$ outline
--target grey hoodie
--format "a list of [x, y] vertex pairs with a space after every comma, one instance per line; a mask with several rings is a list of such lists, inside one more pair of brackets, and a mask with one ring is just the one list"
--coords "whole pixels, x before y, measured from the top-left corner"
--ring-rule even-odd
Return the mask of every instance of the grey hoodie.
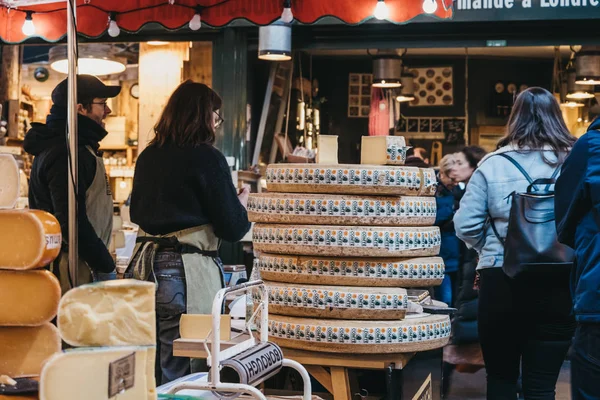
[[491, 215], [500, 236], [505, 237], [507, 232], [508, 220], [511, 204], [510, 194], [514, 192], [525, 192], [529, 183], [525, 177], [509, 160], [495, 155], [505, 153], [517, 161], [534, 180], [540, 178], [550, 178], [556, 168], [545, 162], [542, 153], [552, 162], [556, 161], [556, 157], [550, 148], [540, 149], [518, 148], [512, 144], [487, 155], [480, 163], [467, 185], [465, 194], [461, 201], [459, 210], [454, 217], [454, 222], [457, 236], [466, 243], [468, 247], [476, 250], [479, 255], [478, 269], [494, 267], [502, 267], [503, 261], [504, 248], [494, 233], [488, 220], [488, 215]]

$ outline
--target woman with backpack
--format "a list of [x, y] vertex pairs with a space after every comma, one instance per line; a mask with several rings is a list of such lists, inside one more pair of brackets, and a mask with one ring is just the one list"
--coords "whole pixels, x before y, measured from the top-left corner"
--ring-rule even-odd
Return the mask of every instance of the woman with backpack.
[[[575, 326], [571, 311], [571, 299], [569, 289], [569, 266], [572, 259], [567, 249], [557, 243], [553, 218], [553, 182], [560, 172], [560, 167], [575, 141], [565, 125], [559, 105], [551, 93], [541, 88], [529, 88], [517, 97], [508, 123], [506, 136], [498, 143], [498, 150], [484, 158], [470, 180], [454, 220], [457, 236], [480, 254], [477, 267], [479, 278], [478, 332], [487, 372], [487, 400], [517, 399], [517, 383], [521, 369], [524, 399], [554, 399], [556, 382], [571, 341]], [[536, 253], [538, 247], [545, 250]]]

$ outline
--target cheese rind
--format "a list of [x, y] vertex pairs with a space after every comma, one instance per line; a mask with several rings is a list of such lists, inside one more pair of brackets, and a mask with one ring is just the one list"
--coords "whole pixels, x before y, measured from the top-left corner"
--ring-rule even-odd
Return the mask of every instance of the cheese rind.
[[436, 174], [434, 169], [430, 168], [420, 168], [421, 180], [421, 187], [419, 191], [419, 196], [435, 196], [438, 184]]
[[361, 164], [376, 165], [405, 165], [407, 149], [404, 137], [400, 136], [363, 136], [361, 146]]
[[62, 237], [59, 223], [53, 215], [40, 210], [1, 210], [0, 215], [0, 269], [17, 270], [28, 270], [43, 267], [51, 263], [60, 253], [62, 242]]
[[357, 258], [283, 255], [262, 253], [254, 260], [254, 268], [260, 271], [261, 278], [266, 280], [296, 284], [312, 284], [354, 286], [377, 287], [425, 287], [441, 285], [444, 276], [444, 266], [443, 259], [439, 257], [403, 259], [370, 258], [369, 257]]
[[58, 313], [58, 327], [64, 341], [73, 346], [128, 346], [136, 345], [147, 346], [156, 344], [155, 284], [131, 279], [88, 284], [80, 286], [67, 292], [60, 301]]
[[20, 188], [20, 176], [18, 164], [12, 155], [8, 154], [0, 154], [0, 209], [10, 209], [14, 208], [19, 196]]
[[24, 271], [12, 271], [0, 270], [0, 326], [39, 326], [53, 319], [57, 312], [61, 294], [60, 283], [52, 273], [46, 270]]
[[342, 225], [380, 226], [430, 226], [434, 224], [436, 216], [436, 202], [434, 197], [405, 197], [361, 196], [318, 194], [261, 193], [250, 195], [248, 203], [248, 216], [251, 222], [276, 223], [313, 224], [317, 221], [321, 224]]
[[366, 257], [391, 257], [436, 256], [439, 252], [441, 239], [439, 227], [378, 227], [344, 226], [299, 225], [256, 224], [253, 228], [253, 243], [255, 251], [282, 254]]
[[111, 363], [133, 354], [135, 355], [134, 378], [133, 386], [115, 396], [120, 400], [156, 399], [156, 389], [153, 383], [153, 373], [149, 375], [149, 362], [155, 349], [143, 347], [114, 347], [112, 348], [94, 348], [70, 350], [55, 355], [47, 362], [42, 371], [40, 383], [40, 400], [73, 400], [78, 399], [95, 400], [108, 400], [109, 386], [109, 367]]
[[58, 330], [51, 323], [46, 323], [42, 325], [34, 327], [0, 327], [0, 375], [7, 375], [14, 378], [39, 376], [45, 362], [54, 354], [61, 350], [61, 340]]
[[318, 135], [318, 151], [316, 157], [316, 164], [338, 164], [338, 136], [334, 135]]
[[270, 339], [283, 347], [335, 353], [394, 353], [430, 350], [441, 347], [448, 343], [450, 332], [450, 318], [445, 315], [424, 315], [414, 318], [407, 318], [401, 321], [369, 321], [312, 319], [274, 315], [270, 314], [268, 326]]
[[293, 164], [272, 164], [267, 167], [266, 176], [267, 188], [270, 192], [297, 193], [363, 194], [372, 195], [402, 195], [417, 196], [421, 188], [423, 175], [418, 167], [367, 165], [347, 165], [341, 164], [337, 165]]

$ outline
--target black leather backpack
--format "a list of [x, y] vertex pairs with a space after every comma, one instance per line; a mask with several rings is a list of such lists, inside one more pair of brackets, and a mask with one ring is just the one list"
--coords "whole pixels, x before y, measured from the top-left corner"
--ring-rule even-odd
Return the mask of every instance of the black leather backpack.
[[[561, 167], [558, 167], [550, 178], [539, 179], [533, 180], [516, 160], [506, 154], [498, 154], [511, 162], [525, 176], [529, 183], [526, 192], [522, 193], [515, 192], [511, 193], [512, 202], [508, 222], [507, 238], [501, 238], [490, 215], [489, 219], [494, 233], [504, 247], [504, 261], [503, 270], [510, 278], [516, 278], [521, 274], [539, 272], [543, 273], [560, 272], [570, 268], [573, 264], [574, 254], [572, 249], [558, 242], [555, 224], [554, 201], [554, 189], [550, 190], [554, 183]], [[544, 190], [538, 190], [538, 186], [545, 186]]]

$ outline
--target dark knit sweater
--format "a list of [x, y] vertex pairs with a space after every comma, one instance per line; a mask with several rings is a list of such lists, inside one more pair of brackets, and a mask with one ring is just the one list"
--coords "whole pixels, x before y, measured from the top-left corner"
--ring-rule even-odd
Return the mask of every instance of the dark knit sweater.
[[206, 145], [180, 148], [173, 144], [167, 144], [162, 147], [149, 146], [140, 155], [136, 164], [130, 210], [131, 220], [142, 228], [146, 232], [153, 235], [160, 235], [211, 223], [217, 236], [224, 240], [232, 242], [239, 241], [250, 229], [247, 213], [237, 198], [237, 192], [233, 184], [231, 174], [225, 157], [214, 146]]

